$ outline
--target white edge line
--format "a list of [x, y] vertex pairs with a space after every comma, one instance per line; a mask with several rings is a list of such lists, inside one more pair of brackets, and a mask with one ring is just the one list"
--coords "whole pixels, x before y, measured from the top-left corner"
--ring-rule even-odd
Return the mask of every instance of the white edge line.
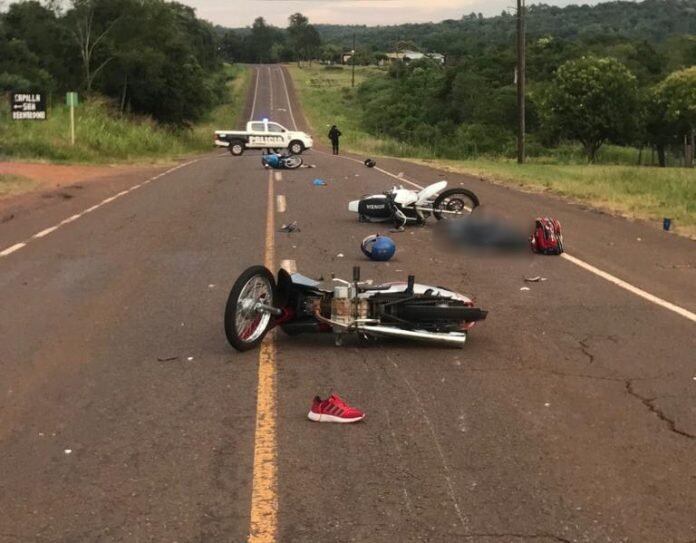
[[34, 238], [40, 238], [51, 233], [59, 228], [60, 225], [56, 225], [45, 229], [40, 232], [37, 233], [32, 236]]
[[696, 314], [630, 284], [584, 261], [564, 252], [561, 256], [574, 264], [614, 284], [640, 297], [653, 303], [676, 313], [696, 323]]
[[0, 252], [0, 257], [3, 257], [8, 255], [24, 247], [27, 244], [24, 242], [20, 242]]
[[297, 127], [290, 99], [287, 85], [282, 66], [281, 65], [280, 70], [282, 79], [284, 87], [290, 115], [293, 123], [294, 130], [297, 131]]
[[0, 252], [0, 257], [4, 257], [21, 249], [26, 246], [31, 239], [39, 239], [55, 231], [62, 226], [76, 220], [82, 216], [93, 211], [114, 200], [148, 183], [179, 169], [199, 161], [199, 158], [178, 165], [149, 179], [122, 191], [110, 197], [105, 199], [101, 202], [90, 207], [77, 214], [71, 216], [61, 221], [56, 225], [47, 228], [31, 236], [28, 240], [17, 243], [1, 251]]

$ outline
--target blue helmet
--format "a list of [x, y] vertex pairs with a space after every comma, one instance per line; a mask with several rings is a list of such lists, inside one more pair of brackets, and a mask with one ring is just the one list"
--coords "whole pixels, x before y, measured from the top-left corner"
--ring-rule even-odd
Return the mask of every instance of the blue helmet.
[[371, 259], [377, 261], [389, 261], [396, 252], [396, 246], [391, 238], [377, 234], [366, 237], [361, 244], [361, 249], [366, 256]]

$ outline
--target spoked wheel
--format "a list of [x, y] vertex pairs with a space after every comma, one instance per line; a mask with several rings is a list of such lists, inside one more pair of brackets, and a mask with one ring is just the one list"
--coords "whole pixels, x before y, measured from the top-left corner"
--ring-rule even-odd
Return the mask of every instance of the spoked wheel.
[[245, 351], [256, 347], [263, 339], [270, 327], [272, 316], [266, 308], [273, 306], [275, 287], [275, 281], [270, 271], [263, 266], [254, 266], [247, 269], [236, 281], [230, 293], [226, 306], [224, 323], [226, 335], [229, 342], [234, 348], [240, 351]]
[[435, 199], [433, 206], [433, 215], [439, 220], [448, 220], [459, 219], [468, 215], [479, 205], [479, 201], [476, 195], [469, 190], [456, 188], [444, 191]]
[[297, 155], [290, 155], [283, 159], [285, 167], [288, 169], [297, 169], [302, 165], [303, 161], [301, 157]]

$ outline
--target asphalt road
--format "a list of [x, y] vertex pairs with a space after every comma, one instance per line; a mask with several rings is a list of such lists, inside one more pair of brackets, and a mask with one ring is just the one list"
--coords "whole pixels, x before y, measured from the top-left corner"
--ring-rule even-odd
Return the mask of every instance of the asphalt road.
[[[393, 234], [399, 250], [391, 263], [366, 262], [359, 250], [359, 240], [378, 229], [358, 222], [345, 208], [348, 200], [392, 186], [394, 178], [346, 157], [331, 157], [322, 147], [303, 155], [316, 168], [285, 172], [271, 181], [256, 152], [238, 158], [216, 149], [152, 180], [162, 169], [85, 184], [69, 198], [35, 195], [5, 202], [0, 227], [0, 415], [0, 541], [168, 541], [233, 542], [252, 541], [614, 542], [696, 542], [696, 324], [684, 315], [696, 311], [696, 259], [693, 242], [664, 233], [650, 225], [615, 218], [545, 195], [529, 194], [395, 160], [378, 159], [379, 168], [423, 185], [441, 178], [474, 190], [489, 209], [521, 222], [540, 214], [556, 215], [563, 222], [569, 255], [628, 282], [629, 291], [563, 257], [532, 257], [502, 260], [449, 252], [435, 244], [430, 226]], [[444, 285], [473, 296], [490, 313], [462, 350], [393, 342], [335, 347], [330, 337], [269, 336], [271, 362], [255, 351], [239, 354], [226, 344], [221, 319], [229, 288], [243, 268], [269, 260], [295, 267], [308, 276], [350, 276], [353, 265], [361, 264], [364, 278], [396, 280], [412, 273], [423, 282]], [[268, 117], [290, 127], [308, 128], [288, 78], [278, 66], [259, 66], [250, 90], [246, 116]], [[368, 413], [365, 422], [353, 425], [316, 424], [305, 419], [312, 397], [334, 390]], [[276, 232], [281, 224], [297, 220], [302, 231], [291, 234]], [[524, 276], [546, 276], [543, 283], [524, 283]], [[684, 314], [659, 305], [660, 300], [675, 304]], [[315, 140], [324, 140], [326, 127], [317, 127]], [[327, 187], [313, 187], [314, 177], [326, 179]]]

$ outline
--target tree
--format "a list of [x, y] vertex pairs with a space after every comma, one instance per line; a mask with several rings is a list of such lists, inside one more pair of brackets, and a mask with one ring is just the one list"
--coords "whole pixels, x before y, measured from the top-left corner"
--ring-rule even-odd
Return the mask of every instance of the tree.
[[97, 48], [105, 39], [111, 29], [118, 19], [110, 21], [105, 25], [100, 25], [98, 20], [95, 25], [94, 8], [95, 1], [90, 0], [75, 1], [75, 7], [73, 11], [73, 27], [72, 32], [79, 49], [82, 65], [86, 90], [90, 93], [95, 78], [108, 63], [113, 60], [113, 56], [107, 54], [104, 59], [98, 66], [94, 67], [93, 62], [94, 58], [98, 52]]
[[657, 86], [657, 100], [663, 106], [667, 119], [683, 127], [684, 135], [688, 135], [690, 142], [690, 153], [685, 158], [688, 165], [693, 163], [696, 126], [696, 65], [673, 73]]
[[582, 143], [589, 162], [594, 162], [598, 150], [607, 141], [622, 143], [630, 139], [636, 131], [640, 100], [639, 99], [636, 78], [623, 64], [611, 58], [583, 57], [576, 60], [569, 61], [560, 66], [547, 92], [544, 108], [546, 120], [563, 137], [577, 139]]
[[251, 31], [246, 44], [250, 49], [249, 53], [255, 61], [261, 63], [266, 62], [270, 59], [270, 55], [273, 44], [272, 38], [273, 34], [272, 30], [263, 17], [259, 17], [254, 20]]
[[243, 44], [241, 39], [237, 33], [231, 30], [226, 30], [221, 39], [219, 45], [219, 52], [223, 59], [229, 62], [239, 61], [242, 57], [243, 52], [242, 51]]
[[296, 59], [299, 65], [302, 59], [309, 60], [310, 64], [313, 56], [317, 53], [321, 43], [321, 39], [319, 34], [315, 27], [309, 24], [309, 19], [299, 12], [292, 14], [289, 18], [289, 25], [287, 31], [290, 42], [295, 52]]

